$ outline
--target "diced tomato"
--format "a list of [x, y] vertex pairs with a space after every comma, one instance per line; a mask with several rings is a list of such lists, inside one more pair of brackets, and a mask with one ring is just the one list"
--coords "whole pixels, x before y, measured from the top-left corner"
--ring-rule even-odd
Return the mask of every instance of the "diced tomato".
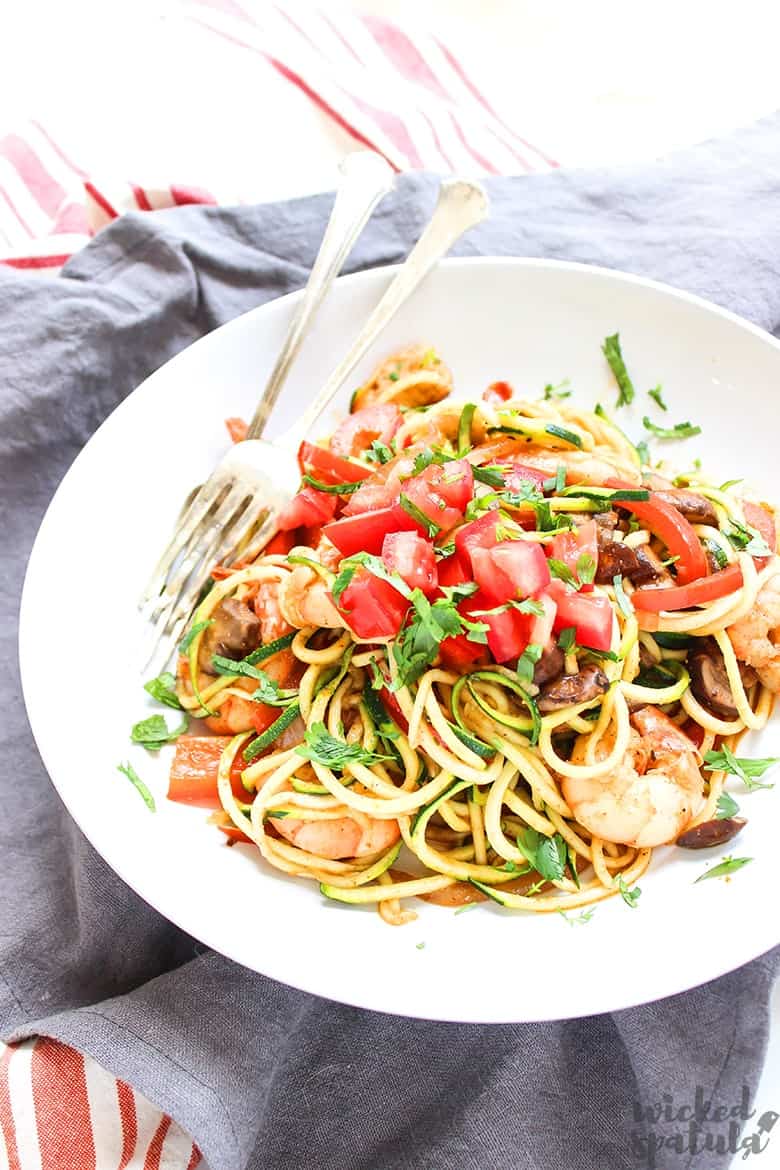
[[279, 531], [272, 537], [264, 550], [264, 555], [286, 555], [296, 544], [296, 535], [294, 530]]
[[386, 535], [382, 547], [382, 558], [389, 571], [398, 573], [410, 588], [419, 588], [426, 596], [430, 596], [438, 590], [438, 577], [436, 560], [432, 544], [413, 532], [397, 532]]
[[323, 533], [344, 556], [349, 556], [357, 552], [363, 551], [374, 554], [380, 554], [385, 536], [389, 533], [400, 531], [420, 531], [420, 526], [398, 504], [358, 515], [343, 517], [324, 526]]
[[[217, 776], [220, 759], [223, 751], [231, 741], [231, 736], [182, 736], [177, 741], [169, 778], [168, 799], [174, 801], [206, 808], [221, 808], [217, 787]], [[231, 770], [231, 786], [234, 796], [245, 801], [247, 796], [239, 775], [246, 765], [239, 752]]]
[[440, 653], [443, 665], [448, 669], [461, 673], [473, 667], [487, 662], [486, 645], [471, 641], [463, 634], [444, 639], [440, 645]]
[[544, 647], [548, 644], [552, 635], [557, 609], [555, 601], [546, 593], [542, 593], [535, 599], [543, 608], [544, 613], [523, 615], [526, 619], [527, 625], [527, 634], [526, 645], [536, 645]]
[[555, 601], [557, 608], [552, 629], [557, 633], [566, 628], [575, 627], [575, 640], [579, 645], [597, 650], [608, 651], [611, 647], [613, 623], [613, 611], [611, 603], [607, 597], [600, 595], [587, 595], [569, 590], [562, 581], [556, 579], [550, 582], [546, 593]]
[[597, 526], [594, 520], [590, 520], [575, 529], [558, 533], [547, 547], [551, 557], [564, 563], [576, 577], [577, 573], [577, 564], [581, 556], [588, 556], [591, 560], [595, 569], [598, 562], [598, 551]]
[[348, 516], [389, 507], [398, 499], [398, 488], [393, 484], [386, 482], [366, 482], [353, 494], [348, 499], [342, 514]]
[[693, 719], [688, 719], [682, 726], [683, 731], [694, 744], [698, 748], [700, 748], [704, 739], [705, 729]]
[[550, 574], [546, 557], [540, 545], [530, 541], [502, 541], [493, 548], [473, 548], [471, 556], [475, 579], [493, 605], [536, 595], [550, 583]]
[[306, 484], [281, 511], [277, 523], [280, 531], [285, 531], [302, 526], [320, 524], [324, 523], [333, 517], [339, 498], [334, 494], [322, 492]]
[[541, 469], [516, 461], [512, 461], [506, 465], [507, 469], [504, 474], [505, 484], [508, 490], [519, 491], [521, 483], [531, 482], [541, 491], [545, 482], [550, 478], [549, 473]]
[[488, 386], [482, 395], [482, 399], [487, 403], [494, 405], [500, 405], [510, 400], [513, 396], [514, 391], [509, 383], [505, 381], [496, 381]]
[[[773, 553], [777, 550], [777, 534], [774, 516], [764, 507], [749, 501], [745, 501], [743, 507], [746, 523], [759, 532]], [[757, 570], [763, 568], [769, 561], [769, 556], [753, 557]]]
[[492, 548], [499, 542], [495, 531], [500, 522], [500, 517], [496, 511], [490, 511], [460, 528], [455, 535], [456, 552], [465, 566], [471, 566], [472, 560], [471, 553], [476, 548]]
[[465, 459], [451, 460], [445, 464], [431, 464], [418, 475], [407, 481], [402, 488], [408, 495], [408, 487], [418, 480], [428, 483], [438, 496], [442, 498], [446, 504], [463, 512], [474, 494], [474, 480], [472, 467]]
[[[410, 503], [434, 524], [439, 531], [446, 532], [462, 522], [463, 514], [461, 510], [449, 504], [436, 488], [422, 476], [416, 476], [401, 485], [401, 492]], [[425, 531], [423, 524], [416, 524], [420, 531]]]
[[439, 561], [437, 566], [438, 576], [439, 587], [451, 587], [466, 583], [470, 578], [460, 555], [456, 553]]
[[738, 590], [743, 585], [743, 576], [740, 564], [732, 564], [727, 568], [686, 585], [663, 588], [644, 588], [636, 590], [632, 595], [631, 599], [635, 609], [654, 612], [687, 609], [718, 599]]
[[369, 448], [375, 440], [388, 444], [403, 420], [399, 408], [392, 404], [377, 404], [357, 411], [344, 419], [332, 436], [330, 442], [330, 448], [333, 453], [344, 456], [355, 456]]
[[468, 599], [468, 611], [474, 614], [474, 620], [487, 624], [487, 643], [491, 653], [498, 663], [504, 663], [520, 656], [527, 643], [528, 626], [524, 615], [512, 608], [494, 614], [473, 613], [476, 611], [494, 608], [496, 604], [494, 598], [487, 594], [484, 590], [480, 589]]
[[358, 568], [349, 584], [342, 594], [337, 604], [339, 611], [355, 634], [362, 639], [388, 638], [398, 634], [408, 609], [408, 602], [393, 586], [370, 573], [367, 569]]
[[247, 422], [238, 416], [225, 419], [225, 424], [232, 442], [237, 443], [246, 440], [248, 428]]
[[307, 473], [323, 482], [330, 484], [360, 482], [371, 476], [372, 470], [343, 458], [325, 448], [304, 440], [300, 446], [298, 454], [299, 465], [302, 473]]
[[[676, 508], [651, 492], [648, 501], [617, 501], [615, 506], [634, 513], [665, 544], [671, 555], [676, 557], [675, 568], [678, 582], [683, 585], [707, 575], [707, 560], [700, 541], [692, 526]], [[605, 486], [615, 489], [635, 489], [636, 485], [617, 479], [608, 479]]]

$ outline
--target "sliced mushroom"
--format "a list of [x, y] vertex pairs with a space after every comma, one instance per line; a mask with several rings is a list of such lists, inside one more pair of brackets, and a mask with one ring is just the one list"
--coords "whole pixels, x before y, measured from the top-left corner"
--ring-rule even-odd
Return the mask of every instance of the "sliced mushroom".
[[218, 655], [236, 660], [245, 657], [261, 644], [261, 622], [245, 602], [230, 597], [221, 602], [212, 615], [213, 623], [205, 631], [199, 648], [199, 665], [201, 670], [209, 674], [216, 674], [212, 662], [212, 655]]
[[748, 822], [743, 818], [725, 818], [711, 820], [700, 824], [684, 832], [677, 840], [676, 845], [688, 849], [704, 849], [724, 844], [734, 838]]
[[687, 663], [691, 679], [691, 689], [696, 699], [708, 710], [720, 718], [727, 720], [734, 720], [738, 718], [738, 713], [728, 679], [722, 654], [715, 640], [711, 638], [703, 638], [697, 640], [688, 652]]
[[563, 652], [555, 642], [550, 642], [544, 650], [534, 669], [533, 681], [536, 686], [541, 688], [559, 677], [563, 673], [565, 657]]
[[674, 507], [688, 520], [693, 523], [717, 526], [718, 522], [717, 514], [713, 504], [709, 499], [690, 490], [669, 488], [671, 489], [655, 490], [654, 497]]
[[654, 553], [646, 546], [631, 547], [620, 541], [606, 540], [600, 543], [598, 564], [596, 578], [597, 583], [611, 583], [614, 577], [619, 574], [637, 586], [653, 583], [671, 583], [671, 577]]
[[594, 699], [608, 690], [610, 684], [606, 675], [597, 665], [589, 665], [577, 674], [564, 676], [543, 688], [537, 701], [539, 712], [547, 713]]

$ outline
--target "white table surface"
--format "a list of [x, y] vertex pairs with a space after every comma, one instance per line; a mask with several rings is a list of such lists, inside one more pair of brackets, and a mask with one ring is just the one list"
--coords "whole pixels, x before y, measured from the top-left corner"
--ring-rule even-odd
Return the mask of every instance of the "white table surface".
[[[0, 85], [0, 132], [25, 118], [38, 117], [65, 143], [84, 168], [99, 175], [128, 177], [149, 184], [156, 180], [198, 183], [260, 199], [281, 198], [332, 186], [337, 161], [352, 142], [256, 56], [237, 69], [236, 50], [184, 19], [179, 3], [148, 0], [11, 0], [0, 8], [0, 41], [4, 48]], [[534, 143], [566, 165], [616, 164], [647, 158], [735, 128], [780, 107], [780, 71], [776, 66], [780, 8], [763, 0], [742, 0], [738, 5], [699, 0], [659, 0], [643, 8], [618, 0], [371, 0], [356, 0], [355, 7], [402, 22], [411, 32], [420, 19], [432, 26], [458, 53], [499, 112]], [[773, 998], [773, 1035], [756, 1102], [757, 1110], [780, 1109], [780, 986]], [[305, 2], [287, 0], [287, 6], [305, 17]]]

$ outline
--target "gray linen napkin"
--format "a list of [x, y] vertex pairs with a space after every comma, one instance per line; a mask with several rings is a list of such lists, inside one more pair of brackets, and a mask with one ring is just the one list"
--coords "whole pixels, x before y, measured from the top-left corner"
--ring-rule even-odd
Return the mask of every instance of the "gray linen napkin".
[[[319, 196], [286, 203], [234, 210], [192, 208], [123, 217], [53, 279], [0, 270], [1, 682], [0, 1030], [8, 1038], [44, 1033], [82, 1048], [172, 1114], [195, 1138], [213, 1170], [287, 1170], [301, 1166], [444, 1170], [522, 1167], [537, 1170], [615, 1170], [652, 1165], [723, 1170], [729, 1154], [654, 1151], [686, 1124], [642, 1119], [668, 1093], [679, 1108], [700, 1093], [730, 1107], [756, 1088], [765, 1041], [767, 1001], [780, 950], [690, 993], [622, 1013], [552, 1024], [481, 1027], [429, 1023], [358, 1011], [288, 989], [204, 950], [145, 905], [108, 870], [64, 812], [34, 749], [19, 693], [15, 625], [24, 566], [38, 522], [59, 479], [97, 425], [146, 375], [192, 340], [237, 314], [303, 284], [318, 244], [331, 198]], [[629, 269], [699, 292], [776, 332], [780, 326], [780, 116], [649, 167], [491, 180], [492, 218], [461, 243], [458, 252], [562, 257]], [[348, 264], [354, 269], [397, 261], [405, 254], [433, 205], [434, 179], [410, 174], [382, 205]], [[703, 1126], [711, 1139], [728, 1140], [728, 1122]]]

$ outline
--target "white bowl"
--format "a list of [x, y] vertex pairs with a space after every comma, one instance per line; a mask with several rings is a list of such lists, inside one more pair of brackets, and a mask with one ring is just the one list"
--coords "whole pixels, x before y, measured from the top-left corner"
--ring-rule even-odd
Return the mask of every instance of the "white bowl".
[[[776, 790], [746, 795], [740, 802], [749, 824], [731, 850], [755, 859], [732, 879], [694, 884], [709, 856], [672, 848], [657, 851], [637, 909], [609, 899], [586, 925], [572, 925], [557, 915], [523, 915], [483, 906], [466, 915], [418, 902], [419, 921], [390, 929], [373, 910], [327, 903], [315, 885], [271, 871], [248, 845], [226, 848], [220, 833], [207, 824], [205, 812], [165, 801], [170, 747], [157, 759], [130, 745], [130, 727], [151, 710], [137, 674], [138, 617], [135, 602], [186, 494], [228, 446], [223, 418], [252, 413], [298, 295], [276, 300], [224, 326], [162, 366], [109, 417], [70, 468], [40, 527], [26, 578], [20, 629], [22, 675], [30, 722], [45, 765], [73, 818], [116, 873], [162, 914], [211, 947], [255, 970], [301, 989], [366, 1008], [446, 1020], [487, 1022], [547, 1020], [619, 1009], [681, 991], [735, 968], [780, 942], [780, 919], [775, 906], [778, 806]], [[640, 278], [565, 262], [482, 258], [445, 261], [396, 319], [352, 381], [356, 386], [373, 361], [405, 343], [421, 340], [436, 346], [454, 371], [458, 396], [477, 396], [494, 379], [508, 379], [516, 390], [537, 397], [546, 383], [570, 378], [576, 401], [614, 405], [616, 389], [599, 347], [605, 336], [618, 331], [638, 393], [634, 412], [622, 411], [620, 421], [636, 439], [644, 412], [663, 421], [693, 420], [703, 427], [698, 439], [663, 446], [683, 468], [699, 455], [717, 482], [745, 475], [779, 499], [773, 397], [780, 382], [780, 346], [762, 330], [701, 300]], [[268, 434], [276, 433], [299, 413], [302, 405], [332, 369], [391, 277], [389, 268], [340, 279], [293, 373]], [[130, 758], [158, 799], [154, 816], [116, 768]], [[749, 741], [751, 754], [780, 755], [780, 722]], [[662, 381], [670, 413], [662, 419], [644, 391]], [[345, 410], [350, 386], [320, 428], [324, 435]], [[52, 687], [51, 662], [67, 663], [67, 676]]]

